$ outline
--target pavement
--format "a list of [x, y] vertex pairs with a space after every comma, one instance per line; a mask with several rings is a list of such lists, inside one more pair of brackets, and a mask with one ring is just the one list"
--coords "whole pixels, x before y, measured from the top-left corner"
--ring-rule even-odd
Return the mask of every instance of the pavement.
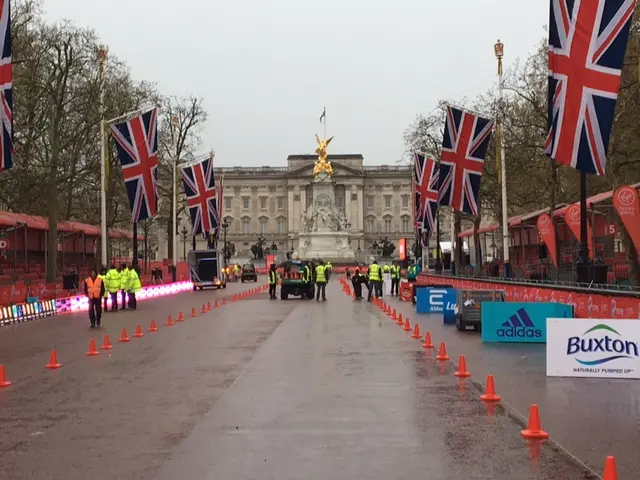
[[532, 403], [539, 405], [543, 427], [560, 446], [576, 456], [593, 470], [601, 472], [605, 457], [610, 454], [616, 457], [617, 467], [621, 479], [640, 479], [640, 457], [637, 452], [640, 440], [640, 382], [636, 380], [571, 378], [546, 377], [546, 350], [544, 344], [482, 343], [479, 333], [471, 331], [463, 333], [457, 331], [454, 325], [444, 325], [440, 314], [417, 315], [413, 306], [394, 297], [386, 297], [383, 299], [400, 313], [418, 322], [423, 333], [429, 330], [435, 342], [445, 341], [452, 359], [465, 354], [468, 369], [472, 372], [474, 379], [484, 383], [488, 373], [494, 375], [498, 393], [503, 396], [503, 402], [516, 417], [525, 418]]
[[[455, 379], [452, 362], [441, 363], [368, 302], [356, 302], [342, 293], [339, 283], [334, 279], [327, 288], [328, 302], [269, 300], [266, 291], [191, 318], [187, 315], [194, 307], [253, 286], [232, 283], [224, 292], [191, 292], [140, 302], [138, 311], [106, 314], [101, 330], [89, 329], [86, 314], [66, 315], [0, 328], [0, 358], [13, 385], [0, 391], [0, 479], [234, 479], [415, 479], [596, 479], [581, 463], [553, 442], [528, 444], [520, 437], [521, 421], [509, 406], [489, 409], [477, 398], [480, 392], [472, 381]], [[95, 357], [84, 356], [92, 335], [100, 345], [104, 332], [110, 335], [114, 348]], [[132, 334], [138, 322], [145, 328], [145, 336], [120, 345], [117, 340], [123, 326]], [[44, 368], [53, 346], [63, 367], [52, 371]], [[186, 313], [186, 320], [169, 328], [163, 325], [168, 314]], [[499, 392], [509, 398], [508, 381], [497, 376]], [[152, 318], [161, 329], [154, 334], [146, 331]], [[542, 425], [551, 431], [550, 423], [544, 411]], [[477, 366], [471, 359], [469, 368], [476, 377]]]

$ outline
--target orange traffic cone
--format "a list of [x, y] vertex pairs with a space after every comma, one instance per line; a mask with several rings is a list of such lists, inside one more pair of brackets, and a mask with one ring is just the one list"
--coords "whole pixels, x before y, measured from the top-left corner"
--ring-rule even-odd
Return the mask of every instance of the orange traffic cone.
[[414, 330], [412, 336], [412, 338], [417, 339], [421, 339], [420, 328], [419, 330], [419, 325], [416, 323], [414, 326]]
[[396, 324], [400, 326], [404, 325], [404, 321], [402, 315], [403, 314], [399, 314], [397, 320], [396, 319]]
[[434, 348], [434, 346], [432, 343], [430, 332], [426, 332], [423, 345], [422, 346], [423, 348], [427, 348], [428, 349]]
[[203, 314], [207, 312], [207, 308], [205, 304], [203, 302], [201, 309], [201, 314]]
[[222, 301], [222, 305], [227, 305], [227, 301], [225, 296]]
[[173, 326], [174, 324], [172, 320], [172, 318], [171, 314], [169, 314], [167, 320], [165, 324], [165, 326]]
[[113, 348], [110, 342], [110, 340], [109, 335], [105, 334], [104, 337], [103, 344], [101, 347], [102, 350], [109, 350]]
[[213, 305], [214, 308], [218, 308], [219, 306], [218, 300], [216, 299], [214, 303], [214, 307]]
[[99, 355], [100, 352], [96, 349], [96, 345], [93, 336], [90, 340], [89, 345], [89, 349], [86, 353], [85, 355], [90, 356], [94, 356]]
[[405, 320], [404, 326], [403, 329], [405, 331], [411, 331], [411, 326], [409, 318], [407, 317]]
[[192, 310], [190, 315], [192, 318], [197, 316], [196, 310], [195, 307], [192, 307]]
[[150, 326], [149, 328], [149, 332], [157, 332], [159, 330], [157, 326], [156, 325], [154, 320], [151, 320]]
[[470, 377], [471, 373], [467, 371], [466, 363], [466, 359], [464, 355], [460, 355], [459, 361], [458, 368], [459, 369], [454, 372], [454, 376], [463, 378]]
[[489, 374], [487, 377], [485, 392], [484, 394], [480, 396], [481, 400], [488, 402], [499, 402], [502, 398], [496, 394], [493, 375]]
[[133, 336], [137, 338], [144, 336], [140, 323], [136, 326], [136, 330]]
[[212, 307], [211, 302], [207, 302], [207, 311], [211, 311], [212, 309]]
[[130, 339], [127, 334], [126, 328], [123, 328], [121, 334], [121, 336], [119, 340], [121, 343], [125, 343], [130, 341]]
[[11, 382], [6, 379], [5, 369], [4, 365], [0, 365], [0, 388], [4, 388], [10, 386]]
[[184, 322], [184, 316], [182, 312], [183, 311], [180, 311], [177, 318], [177, 322]]
[[438, 354], [435, 358], [436, 360], [443, 361], [449, 360], [450, 358], [447, 354], [446, 350], [446, 346], [444, 342], [441, 342], [440, 345], [439, 353]]
[[63, 365], [59, 363], [57, 359], [57, 355], [55, 349], [52, 349], [51, 353], [50, 354], [50, 358], [49, 362], [46, 366], [46, 368], [52, 369], [56, 369], [61, 367]]
[[549, 435], [546, 431], [542, 430], [538, 406], [537, 404], [531, 404], [530, 411], [527, 429], [521, 431], [522, 436], [527, 439], [545, 439], [549, 437]]
[[394, 308], [391, 315], [391, 319], [395, 321], [396, 321], [398, 317], [397, 313], [395, 309]]
[[605, 465], [602, 477], [602, 480], [618, 480], [617, 468], [616, 465], [615, 457], [611, 456], [606, 457]]

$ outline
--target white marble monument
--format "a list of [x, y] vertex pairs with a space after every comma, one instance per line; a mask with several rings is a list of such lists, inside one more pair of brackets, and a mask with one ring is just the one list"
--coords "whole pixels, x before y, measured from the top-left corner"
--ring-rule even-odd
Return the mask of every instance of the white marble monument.
[[355, 260], [355, 255], [349, 243], [349, 234], [346, 230], [346, 220], [343, 213], [336, 208], [335, 201], [335, 183], [332, 177], [333, 171], [331, 164], [327, 159], [326, 148], [333, 137], [327, 140], [322, 140], [316, 135], [318, 146], [316, 152], [319, 156], [314, 169], [314, 178], [312, 186], [313, 194], [313, 202], [302, 215], [301, 224], [301, 232], [298, 237], [298, 250], [294, 252], [294, 257], [302, 260], [321, 259], [328, 261]]

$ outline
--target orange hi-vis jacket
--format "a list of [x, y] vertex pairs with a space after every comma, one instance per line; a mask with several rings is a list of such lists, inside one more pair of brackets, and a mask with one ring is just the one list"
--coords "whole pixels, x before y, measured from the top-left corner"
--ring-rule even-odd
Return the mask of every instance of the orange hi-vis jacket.
[[103, 289], [104, 285], [101, 278], [97, 276], [94, 281], [90, 276], [85, 281], [85, 286], [86, 284], [85, 290], [88, 297], [94, 299], [102, 297], [103, 293]]

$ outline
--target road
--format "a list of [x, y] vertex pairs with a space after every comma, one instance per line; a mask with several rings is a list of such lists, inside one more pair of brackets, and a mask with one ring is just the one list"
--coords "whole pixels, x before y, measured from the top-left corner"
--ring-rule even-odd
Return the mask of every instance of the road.
[[[140, 302], [138, 311], [107, 314], [101, 331], [88, 329], [88, 320], [81, 314], [49, 318], [0, 329], [0, 359], [14, 385], [0, 391], [0, 478], [19, 479], [91, 478], [96, 479], [321, 479], [334, 478], [365, 479], [592, 479], [581, 465], [552, 444], [528, 444], [520, 438], [521, 425], [505, 407], [489, 412], [478, 398], [479, 392], [470, 381], [459, 381], [452, 375], [453, 363], [441, 364], [372, 305], [355, 301], [343, 294], [337, 281], [331, 281], [327, 302], [292, 300], [270, 301], [265, 291], [190, 319], [191, 308], [253, 286], [234, 284], [222, 292], [191, 292]], [[110, 335], [114, 348], [95, 357], [84, 356], [91, 336]], [[123, 326], [132, 334], [137, 322], [144, 326], [145, 336], [121, 345], [117, 340]], [[174, 316], [181, 310], [187, 315], [186, 321], [170, 327], [162, 325], [170, 312]], [[53, 371], [44, 368], [53, 346], [63, 367]], [[145, 330], [153, 318], [161, 329], [154, 334]]]

